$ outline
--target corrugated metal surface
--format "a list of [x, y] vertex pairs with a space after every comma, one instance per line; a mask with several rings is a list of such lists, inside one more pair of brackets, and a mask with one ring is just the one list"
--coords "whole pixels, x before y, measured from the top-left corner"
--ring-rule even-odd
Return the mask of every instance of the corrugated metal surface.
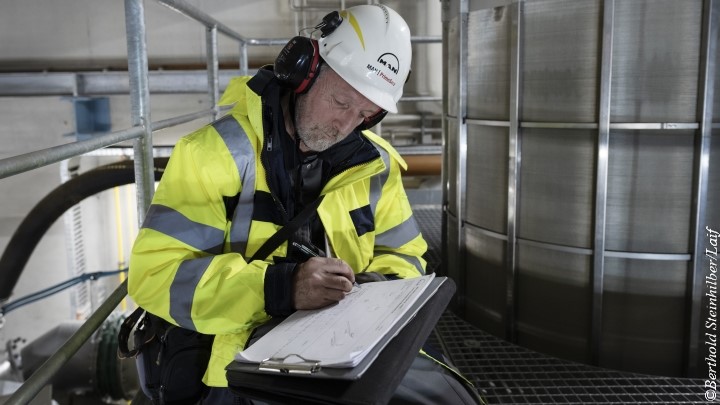
[[[701, 231], [707, 224], [720, 228], [720, 168], [716, 138], [700, 155], [699, 140], [703, 136], [704, 54], [720, 65], [717, 49], [705, 32], [712, 2], [700, 0], [514, 0], [453, 0], [448, 33], [448, 115], [458, 117], [458, 106], [467, 103], [467, 116], [449, 120], [446, 131], [449, 189], [447, 211], [455, 216], [447, 238], [450, 254], [447, 271], [457, 276], [465, 294], [459, 314], [482, 329], [534, 349], [570, 359], [627, 370], [678, 376], [701, 367], [701, 331], [703, 263], [693, 258], [696, 241], [707, 239]], [[463, 45], [458, 15], [463, 4], [468, 7], [467, 45]], [[457, 76], [462, 53], [467, 52], [467, 79]], [[720, 123], [720, 93], [708, 101]], [[720, 77], [716, 68], [708, 85], [720, 89]], [[464, 169], [466, 192], [457, 192]], [[517, 138], [517, 179], [512, 143]], [[697, 223], [696, 214], [705, 210], [704, 224]], [[707, 185], [699, 183], [699, 172], [707, 174]], [[706, 199], [698, 201], [698, 189]]]
[[571, 122], [595, 122], [597, 118], [597, 78], [599, 74], [598, 50], [599, 46], [599, 20], [600, 2], [596, 0], [577, 1], [573, 0], [556, 0], [527, 2], [525, 6], [526, 21], [523, 38], [526, 45], [523, 49], [522, 80], [522, 99], [521, 116], [528, 121]]
[[471, 12], [468, 21], [468, 118], [474, 118], [507, 120], [509, 113], [509, 65], [510, 61], [509, 50], [509, 23], [505, 6], [492, 9]]
[[607, 249], [619, 251], [669, 253], [688, 253], [691, 248], [690, 227], [694, 162], [694, 131], [611, 131], [610, 138], [608, 190], [607, 235]]
[[650, 0], [634, 0], [630, 1], [616, 1], [613, 58], [613, 70], [611, 116], [612, 122], [695, 122], [697, 113], [699, 58], [702, 18], [702, 1]]
[[468, 150], [467, 171], [472, 175], [468, 180], [466, 191], [467, 200], [472, 204], [467, 211], [467, 221], [472, 224], [495, 232], [506, 233], [507, 201], [506, 191], [507, 187], [508, 155], [508, 145], [507, 128], [497, 127], [480, 128], [471, 124], [468, 128]]
[[591, 248], [593, 232], [594, 176], [595, 171], [594, 158], [596, 154], [595, 142], [596, 134], [589, 130], [557, 130], [530, 128], [523, 130], [522, 147], [522, 163], [520, 179], [519, 237], [526, 239], [577, 247]]

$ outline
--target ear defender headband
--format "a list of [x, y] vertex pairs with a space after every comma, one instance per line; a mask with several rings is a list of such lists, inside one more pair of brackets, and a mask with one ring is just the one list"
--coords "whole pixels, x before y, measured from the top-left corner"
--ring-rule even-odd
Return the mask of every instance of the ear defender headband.
[[[317, 40], [303, 36], [295, 36], [285, 45], [277, 57], [274, 66], [274, 73], [278, 80], [297, 94], [302, 94], [308, 91], [318, 76], [322, 60], [319, 54], [319, 46]], [[321, 38], [329, 35], [342, 23], [343, 19], [337, 11], [333, 11], [325, 16], [320, 23], [313, 28], [321, 31]], [[365, 119], [356, 129], [365, 130], [371, 128], [380, 122], [387, 114], [386, 110], [382, 109], [377, 113]]]

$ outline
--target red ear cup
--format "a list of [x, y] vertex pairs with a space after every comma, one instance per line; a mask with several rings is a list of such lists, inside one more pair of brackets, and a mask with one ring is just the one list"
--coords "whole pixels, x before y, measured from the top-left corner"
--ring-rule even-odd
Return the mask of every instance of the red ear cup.
[[310, 89], [316, 78], [319, 73], [320, 66], [321, 60], [319, 54], [319, 46], [317, 40], [310, 40], [313, 47], [312, 57], [309, 68], [304, 78], [295, 89], [296, 94], [302, 94]]
[[289, 41], [281, 51], [275, 61], [274, 70], [275, 76], [285, 85], [289, 87], [299, 94], [306, 92], [311, 86], [318, 74], [321, 61], [319, 54], [319, 49], [317, 41], [310, 38], [300, 36], [296, 36]]
[[365, 119], [357, 128], [359, 130], [366, 130], [371, 128], [378, 124], [387, 114], [387, 110], [380, 110], [379, 112]]

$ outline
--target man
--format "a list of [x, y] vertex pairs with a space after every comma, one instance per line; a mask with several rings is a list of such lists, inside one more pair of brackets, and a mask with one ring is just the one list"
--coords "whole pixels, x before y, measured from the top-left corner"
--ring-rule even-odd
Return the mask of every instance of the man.
[[[244, 347], [253, 329], [274, 317], [286, 316], [298, 309], [316, 309], [340, 301], [352, 287], [357, 273], [370, 273], [402, 278], [424, 275], [426, 244], [415, 222], [401, 179], [400, 167], [405, 168], [403, 160], [387, 142], [365, 129], [376, 124], [388, 111], [394, 113], [411, 65], [410, 32], [404, 20], [394, 11], [382, 5], [364, 5], [328, 15], [315, 29], [323, 34], [318, 40], [296, 36], [281, 52], [274, 67], [261, 69], [254, 77], [233, 78], [219, 104], [234, 104], [230, 114], [178, 141], [132, 251], [128, 292], [139, 306], [175, 325], [215, 336], [210, 361], [202, 381], [210, 387], [227, 387], [224, 368]], [[250, 260], [264, 242], [322, 195], [324, 199], [306, 222], [266, 258]], [[213, 388], [203, 403], [232, 403], [234, 397], [227, 389]]]

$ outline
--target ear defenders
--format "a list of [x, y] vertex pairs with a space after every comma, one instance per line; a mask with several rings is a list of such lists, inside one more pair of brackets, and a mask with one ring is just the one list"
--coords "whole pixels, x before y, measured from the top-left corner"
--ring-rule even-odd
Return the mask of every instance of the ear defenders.
[[373, 127], [379, 123], [387, 114], [387, 110], [382, 109], [372, 116], [365, 119], [357, 128], [359, 130], [365, 130]]
[[[307, 91], [312, 85], [319, 72], [320, 65], [322, 61], [319, 54], [319, 47], [317, 41], [311, 38], [302, 36], [295, 36], [284, 46], [275, 61], [274, 70], [276, 77], [285, 85], [293, 89], [295, 93], [301, 94]], [[330, 34], [344, 21], [336, 10], [323, 18], [321, 23], [315, 26], [314, 28], [321, 31], [321, 36], [324, 37]]]
[[[275, 60], [274, 69], [275, 76], [284, 85], [290, 88], [297, 94], [302, 94], [308, 91], [318, 76], [322, 60], [319, 54], [319, 46], [316, 40], [308, 37], [300, 36], [295, 36], [285, 45]], [[336, 10], [322, 18], [321, 23], [313, 28], [320, 30], [322, 38], [329, 35], [344, 21]], [[381, 109], [378, 113], [365, 119], [363, 123], [359, 125], [357, 129], [362, 130], [368, 129], [379, 123], [387, 114], [386, 110]]]
[[274, 73], [281, 83], [290, 88], [297, 94], [301, 94], [307, 91], [311, 86], [319, 72], [321, 60], [319, 54], [319, 50], [317, 41], [313, 39], [296, 35], [284, 47], [276, 59], [274, 66]]

